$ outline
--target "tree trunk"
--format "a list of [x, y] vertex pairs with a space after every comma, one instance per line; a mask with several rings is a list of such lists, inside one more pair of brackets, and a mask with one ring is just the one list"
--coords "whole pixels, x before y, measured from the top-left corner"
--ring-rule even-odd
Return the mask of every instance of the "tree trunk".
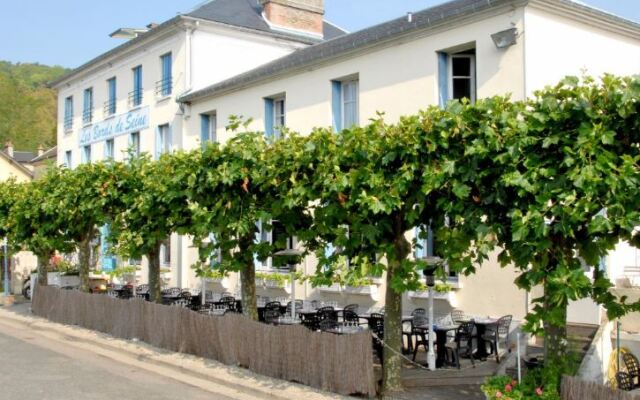
[[[255, 276], [255, 267], [253, 257], [246, 257], [244, 268], [240, 272], [241, 286], [242, 306], [243, 314], [253, 320], [258, 321]], [[247, 254], [252, 255], [249, 249], [254, 239], [252, 235], [244, 238], [239, 244], [241, 254]]]
[[147, 255], [148, 261], [148, 274], [149, 294], [151, 302], [160, 303], [162, 302], [161, 286], [160, 277], [160, 250], [161, 244], [159, 241]]
[[550, 299], [552, 295], [551, 291], [545, 282], [544, 291], [544, 307], [547, 312], [553, 310], [555, 315], [560, 317], [561, 321], [556, 321], [544, 320], [544, 327], [545, 334], [544, 341], [544, 363], [548, 366], [557, 366], [557, 369], [561, 375], [563, 370], [562, 366], [567, 366], [567, 332], [566, 328], [567, 310], [567, 304], [561, 305], [552, 303]]
[[402, 294], [393, 289], [392, 284], [394, 278], [402, 263], [410, 253], [410, 244], [405, 237], [405, 229], [402, 216], [398, 215], [395, 217], [394, 228], [395, 239], [394, 242], [394, 254], [387, 254], [388, 262], [386, 282], [385, 308], [384, 331], [383, 370], [382, 392], [385, 397], [390, 395], [394, 392], [402, 390], [401, 374], [402, 360], [401, 356], [402, 344]]
[[[51, 253], [44, 253], [46, 254], [41, 254], [37, 256], [38, 264], [37, 270], [38, 272], [38, 286], [48, 286], [47, 268], [51, 257]], [[32, 296], [36, 288], [32, 288]]]
[[87, 293], [90, 291], [89, 274], [90, 267], [91, 261], [91, 247], [92, 235], [90, 234], [84, 238], [80, 241], [79, 246], [79, 269], [80, 287], [80, 291]]

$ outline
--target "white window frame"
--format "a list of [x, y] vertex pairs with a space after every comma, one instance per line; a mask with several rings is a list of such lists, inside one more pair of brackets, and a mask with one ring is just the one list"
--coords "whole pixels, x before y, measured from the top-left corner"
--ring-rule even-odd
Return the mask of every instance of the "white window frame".
[[[359, 126], [360, 122], [359, 97], [359, 78], [350, 79], [341, 81], [341, 107], [342, 129], [346, 129], [350, 128], [354, 126]], [[346, 118], [346, 107], [347, 103], [352, 103], [355, 105], [356, 115], [356, 121], [352, 124], [348, 124]], [[350, 85], [355, 85], [355, 99], [347, 101], [346, 95], [348, 90], [347, 90]]]
[[[138, 131], [134, 131], [136, 132], [131, 132], [129, 135], [129, 148], [133, 147], [135, 156], [139, 156], [140, 154], [140, 132]], [[134, 138], [138, 138], [135, 141]]]
[[64, 165], [69, 169], [73, 168], [72, 167], [72, 150], [69, 150], [65, 151], [65, 156]]
[[[448, 71], [448, 80], [449, 100], [454, 99], [453, 87], [453, 83], [454, 79], [470, 79], [470, 87], [471, 97], [469, 100], [472, 104], [476, 102], [477, 95], [476, 80], [476, 58], [474, 54], [449, 54]], [[470, 76], [453, 76], [453, 60], [457, 58], [460, 59], [465, 58], [470, 60]]]
[[217, 115], [214, 111], [213, 113], [207, 114], [209, 118], [209, 126], [208, 139], [210, 143], [217, 143]]
[[160, 252], [159, 256], [160, 260], [160, 266], [163, 267], [170, 267], [171, 265], [171, 240], [172, 239], [168, 238], [164, 241], [163, 241], [160, 247]]
[[164, 124], [158, 126], [159, 132], [159, 137], [161, 141], [162, 145], [160, 148], [160, 154], [170, 154], [172, 151], [172, 145], [171, 128], [169, 124]]
[[111, 139], [107, 139], [105, 142], [105, 149], [104, 151], [105, 159], [109, 160], [113, 160], [115, 157], [115, 142], [113, 138]]
[[274, 138], [279, 139], [282, 135], [282, 128], [286, 127], [286, 97], [280, 97], [272, 99], [273, 103], [273, 132]]

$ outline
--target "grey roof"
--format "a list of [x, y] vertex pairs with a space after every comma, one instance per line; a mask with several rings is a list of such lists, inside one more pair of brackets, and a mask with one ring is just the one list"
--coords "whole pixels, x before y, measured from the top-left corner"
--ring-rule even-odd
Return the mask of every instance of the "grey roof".
[[[71, 77], [105, 60], [110, 57], [120, 53], [186, 19], [191, 18], [205, 20], [251, 31], [257, 31], [275, 37], [311, 45], [323, 40], [304, 35], [298, 35], [271, 29], [263, 19], [261, 14], [262, 10], [256, 0], [211, 0], [188, 13], [176, 16], [143, 33], [108, 51], [80, 66], [52, 82], [48, 85], [54, 87]], [[332, 39], [346, 33], [337, 27], [325, 21], [324, 26], [326, 39]]]
[[39, 156], [37, 156], [29, 162], [34, 163], [53, 158], [57, 158], [57, 146], [54, 146], [43, 152], [43, 154]]
[[[184, 95], [178, 98], [178, 102], [190, 102], [201, 98], [220, 95], [267, 80], [274, 77], [303, 70], [317, 64], [330, 61], [368, 48], [432, 29], [453, 24], [472, 15], [499, 9], [511, 5], [516, 6], [525, 5], [536, 0], [454, 0], [412, 14], [412, 22], [405, 16], [296, 51], [288, 55], [241, 74], [199, 90]], [[570, 0], [544, 0], [576, 11], [584, 12], [635, 32], [640, 36], [640, 24], [626, 20]]]
[[20, 163], [28, 163], [37, 155], [32, 152], [22, 151], [15, 151], [14, 150], [13, 155], [14, 160]]
[[[191, 17], [203, 19], [229, 25], [265, 32], [275, 33], [293, 38], [301, 39], [300, 35], [285, 33], [281, 31], [273, 30], [266, 22], [262, 16], [262, 6], [259, 5], [257, 0], [212, 0], [185, 15]], [[324, 24], [324, 39], [329, 40], [345, 34], [346, 32], [325, 21]], [[320, 40], [302, 36], [302, 38], [314, 43]]]

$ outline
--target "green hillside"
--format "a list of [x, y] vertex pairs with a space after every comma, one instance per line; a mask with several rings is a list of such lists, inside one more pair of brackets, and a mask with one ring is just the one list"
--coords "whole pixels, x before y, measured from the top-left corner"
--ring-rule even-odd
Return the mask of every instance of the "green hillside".
[[48, 88], [46, 84], [67, 72], [65, 68], [57, 66], [51, 67], [46, 65], [22, 63], [15, 64], [0, 60], [0, 144], [4, 144], [8, 139], [12, 141], [16, 150], [28, 150], [35, 151], [40, 143], [47, 147], [55, 145], [56, 139], [57, 96], [55, 90]]

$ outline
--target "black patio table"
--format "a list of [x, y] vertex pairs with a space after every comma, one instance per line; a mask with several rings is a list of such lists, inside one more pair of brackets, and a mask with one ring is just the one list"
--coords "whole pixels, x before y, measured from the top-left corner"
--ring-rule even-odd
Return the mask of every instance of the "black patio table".
[[[264, 316], [266, 308], [265, 306], [259, 306], [258, 308], [257, 306], [258, 317], [258, 321], [261, 322], [265, 322], [265, 318]], [[287, 306], [285, 305], [281, 305], [279, 309], [279, 310], [282, 315], [286, 314], [287, 310]]]
[[498, 320], [491, 318], [476, 318], [472, 320], [476, 327], [476, 331], [477, 349], [473, 356], [477, 359], [486, 359], [489, 355], [486, 350], [486, 343], [483, 336], [487, 329], [487, 327], [492, 326], [497, 324]]
[[[446, 350], [447, 334], [448, 332], [457, 330], [460, 325], [436, 325], [434, 329], [436, 336], [436, 368], [440, 368], [446, 364]], [[429, 329], [428, 325], [426, 326], [416, 326], [413, 328], [423, 330], [427, 335]]]

